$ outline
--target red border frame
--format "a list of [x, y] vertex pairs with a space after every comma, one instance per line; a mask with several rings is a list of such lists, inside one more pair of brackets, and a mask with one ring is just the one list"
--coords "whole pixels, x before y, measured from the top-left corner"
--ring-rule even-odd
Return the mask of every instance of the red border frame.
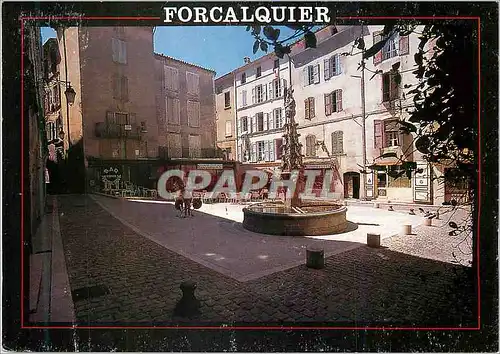
[[149, 329], [219, 329], [232, 330], [236, 329], [247, 330], [291, 330], [295, 329], [302, 330], [402, 330], [475, 331], [481, 329], [481, 307], [480, 258], [480, 233], [482, 168], [481, 167], [481, 94], [480, 88], [481, 78], [481, 21], [479, 16], [403, 16], [399, 17], [393, 16], [368, 16], [336, 17], [342, 20], [396, 20], [400, 19], [411, 20], [477, 20], [478, 38], [478, 155], [477, 214], [477, 290], [478, 302], [477, 306], [478, 316], [477, 327], [368, 327], [324, 326], [320, 327], [308, 326], [80, 326], [76, 325], [60, 326], [24, 326], [24, 319], [24, 196], [24, 75], [24, 21], [37, 20], [133, 20], [137, 21], [144, 20], [161, 20], [161, 17], [139, 17], [130, 16], [126, 17], [98, 16], [28, 16], [20, 17], [21, 25], [21, 149], [21, 275], [21, 329]]

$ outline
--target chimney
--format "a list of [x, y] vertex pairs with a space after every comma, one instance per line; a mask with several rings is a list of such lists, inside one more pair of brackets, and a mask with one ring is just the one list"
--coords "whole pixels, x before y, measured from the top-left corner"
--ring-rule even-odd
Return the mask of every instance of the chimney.
[[250, 58], [248, 57], [244, 57], [244, 62], [245, 64], [249, 64], [250, 62]]

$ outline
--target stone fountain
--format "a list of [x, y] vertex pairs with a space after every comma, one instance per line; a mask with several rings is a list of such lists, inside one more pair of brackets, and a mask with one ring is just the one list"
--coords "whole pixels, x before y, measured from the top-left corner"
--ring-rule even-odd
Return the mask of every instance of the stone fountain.
[[[286, 195], [285, 202], [264, 202], [251, 205], [243, 209], [244, 216], [243, 227], [251, 231], [267, 234], [293, 236], [311, 236], [341, 233], [347, 229], [348, 223], [346, 219], [347, 207], [331, 202], [301, 200], [300, 196], [304, 189], [305, 183], [304, 168], [301, 151], [302, 147], [297, 130], [298, 123], [294, 122], [296, 112], [292, 86], [285, 92], [284, 102], [286, 121], [284, 139], [284, 148], [282, 158], [281, 177], [293, 178], [296, 182], [296, 187], [292, 195]], [[291, 173], [296, 170], [299, 173]]]

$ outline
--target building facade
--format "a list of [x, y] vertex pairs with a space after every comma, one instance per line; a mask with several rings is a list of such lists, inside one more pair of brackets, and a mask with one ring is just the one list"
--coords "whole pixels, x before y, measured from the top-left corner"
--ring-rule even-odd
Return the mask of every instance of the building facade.
[[276, 170], [280, 165], [282, 150], [285, 119], [284, 104], [284, 93], [289, 82], [289, 67], [287, 59], [280, 59], [271, 53], [253, 62], [249, 61], [242, 67], [234, 71], [236, 92], [236, 123], [237, 141], [236, 146], [238, 160], [245, 164], [251, 164], [255, 167], [272, 171]]
[[[416, 66], [414, 59], [419, 43], [418, 35], [413, 33], [408, 36], [393, 35], [382, 49], [373, 57], [365, 61], [364, 80], [364, 99], [361, 94], [362, 88], [361, 52], [357, 47], [357, 40], [362, 37], [366, 49], [381, 40], [384, 26], [327, 26], [316, 32], [317, 48], [305, 48], [304, 39], [294, 43], [290, 54], [292, 66], [289, 78], [286, 59], [276, 64], [273, 55], [264, 56], [235, 70], [237, 142], [238, 161], [259, 168], [278, 169], [284, 122], [275, 119], [279, 110], [283, 110], [283, 98], [276, 95], [273, 86], [276, 78], [285, 79], [281, 86], [292, 85], [296, 107], [296, 120], [301, 143], [305, 169], [315, 171], [319, 189], [327, 171], [332, 171], [331, 186], [345, 198], [387, 200], [397, 202], [442, 203], [444, 196], [432, 179], [442, 173], [433, 166], [429, 165], [416, 150], [413, 134], [403, 134], [397, 121], [409, 118], [407, 110], [413, 107], [412, 97], [408, 93], [407, 85], [419, 84], [413, 73]], [[418, 172], [409, 177], [401, 173], [404, 163], [417, 163]], [[365, 139], [363, 139], [363, 104], [366, 118], [364, 122]], [[401, 75], [401, 82], [397, 82], [396, 71]]]
[[235, 75], [231, 72], [215, 80], [216, 100], [216, 115], [217, 137], [217, 146], [223, 153], [225, 160], [236, 160], [236, 118], [235, 114], [236, 108], [235, 85]]

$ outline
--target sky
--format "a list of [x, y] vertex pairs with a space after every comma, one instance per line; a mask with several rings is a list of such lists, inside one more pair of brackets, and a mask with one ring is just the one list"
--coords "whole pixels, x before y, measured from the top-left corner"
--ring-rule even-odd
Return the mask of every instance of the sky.
[[[247, 26], [161, 26], [156, 28], [154, 36], [154, 51], [163, 54], [216, 71], [217, 73], [216, 77], [219, 77], [231, 71], [244, 64], [244, 57], [247, 56], [253, 60], [266, 54], [260, 50], [254, 55], [252, 50], [254, 39], [250, 32], [245, 31]], [[49, 37], [55, 37], [55, 31], [49, 28], [42, 28], [42, 38], [43, 44]], [[285, 38], [293, 34], [293, 30], [285, 27], [275, 27], [281, 30], [280, 38]]]

